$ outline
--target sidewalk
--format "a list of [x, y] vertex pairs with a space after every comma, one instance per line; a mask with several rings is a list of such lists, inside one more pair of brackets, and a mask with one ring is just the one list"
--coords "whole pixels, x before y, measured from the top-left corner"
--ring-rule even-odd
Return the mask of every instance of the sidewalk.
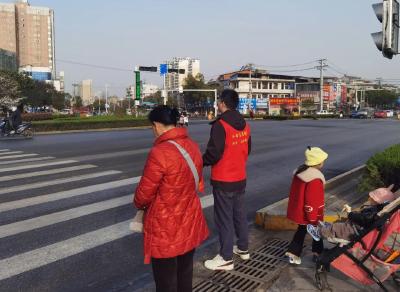
[[[248, 262], [242, 262], [235, 258], [235, 271], [225, 271], [213, 272], [204, 268], [203, 261], [208, 259], [206, 255], [197, 259], [194, 268], [194, 291], [255, 291], [259, 292], [264, 291], [277, 292], [294, 291], [319, 291], [315, 284], [315, 265], [312, 261], [311, 244], [311, 237], [307, 236], [305, 242], [301, 265], [290, 265], [282, 252], [270, 256], [279, 259], [279, 262], [274, 264], [277, 268], [269, 270], [264, 266], [269, 264], [268, 259], [258, 260], [253, 251], [268, 247], [272, 239], [283, 241], [290, 242], [292, 238], [294, 231], [267, 231], [255, 225], [250, 228], [250, 250], [252, 257]], [[332, 291], [349, 292], [367, 291], [366, 292], [382, 291], [377, 285], [369, 286], [364, 286], [346, 276], [340, 272], [332, 268], [328, 275], [327, 279]], [[384, 284], [389, 291], [399, 291], [399, 289], [390, 277]], [[260, 272], [259, 275], [255, 274], [251, 275], [241, 267], [241, 263], [254, 268]], [[251, 280], [260, 284], [255, 290], [247, 286]], [[204, 284], [208, 282], [208, 287]], [[264, 271], [264, 275], [260, 274]]]

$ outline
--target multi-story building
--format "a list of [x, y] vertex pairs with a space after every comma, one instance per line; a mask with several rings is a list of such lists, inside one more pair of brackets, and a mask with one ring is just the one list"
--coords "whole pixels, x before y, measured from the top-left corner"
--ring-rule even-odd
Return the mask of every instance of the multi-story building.
[[16, 56], [15, 52], [11, 52], [6, 50], [0, 49], [0, 70], [13, 71], [17, 71]]
[[[1, 63], [1, 68], [5, 70], [15, 70], [17, 63], [17, 38], [16, 30], [17, 32], [16, 23], [16, 8], [14, 4], [4, 3], [0, 3], [0, 35]], [[14, 65], [12, 69], [7, 66], [10, 62]]]
[[53, 10], [45, 7], [39, 7], [31, 6], [27, 0], [19, 0], [14, 4], [0, 4], [0, 48], [16, 54], [16, 63], [21, 72], [25, 72], [33, 78], [39, 80], [45, 81], [54, 79], [56, 74], [55, 61], [54, 15]]
[[169, 69], [182, 69], [186, 70], [184, 74], [174, 73], [170, 73], [166, 74], [165, 79], [165, 89], [170, 90], [177, 90], [184, 85], [184, 82], [188, 75], [195, 77], [200, 73], [201, 73], [200, 68], [200, 60], [187, 57], [185, 58], [180, 58], [176, 57], [171, 60], [165, 62], [168, 66]]
[[[292, 109], [296, 104], [293, 99], [295, 98], [295, 89], [296, 77], [283, 75], [271, 74], [264, 70], [242, 70], [221, 75], [217, 80], [226, 88], [231, 88], [238, 92], [240, 100], [239, 110], [246, 114], [248, 110], [254, 110], [268, 112], [271, 114], [277, 114], [285, 104], [283, 102], [287, 101], [288, 108]], [[273, 101], [271, 105], [269, 100]]]
[[82, 80], [81, 84], [79, 85], [80, 91], [80, 96], [82, 100], [83, 105], [89, 105], [93, 103], [94, 101], [93, 93], [92, 80], [88, 79], [89, 80]]
[[142, 94], [143, 98], [154, 95], [154, 94], [160, 90], [159, 86], [155, 85], [156, 84], [143, 83], [143, 87]]

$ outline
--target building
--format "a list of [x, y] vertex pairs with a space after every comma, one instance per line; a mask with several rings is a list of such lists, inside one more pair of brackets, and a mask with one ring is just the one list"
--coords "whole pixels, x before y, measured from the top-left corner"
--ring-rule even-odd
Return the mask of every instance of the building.
[[145, 97], [151, 96], [160, 91], [160, 87], [154, 84], [143, 83], [142, 96], [142, 98], [147, 98]]
[[79, 85], [80, 91], [80, 96], [82, 100], [83, 105], [89, 105], [93, 103], [94, 102], [93, 91], [93, 87], [92, 80], [88, 79], [89, 80], [82, 80], [81, 84]]
[[239, 109], [241, 112], [246, 113], [250, 110], [261, 112], [267, 112], [270, 114], [279, 114], [282, 109], [293, 110], [297, 107], [297, 101], [295, 98], [295, 89], [296, 77], [292, 76], [272, 74], [269, 73], [265, 70], [251, 70], [247, 69], [219, 75], [218, 82], [225, 88], [231, 88], [238, 92], [240, 100]]
[[201, 73], [200, 68], [200, 60], [187, 57], [185, 58], [180, 58], [176, 57], [169, 61], [164, 62], [168, 65], [168, 69], [184, 69], [186, 73], [182, 74], [174, 73], [169, 73], [165, 75], [165, 82], [164, 86], [166, 90], [177, 90], [184, 85], [184, 81], [190, 74], [194, 77]]
[[6, 50], [0, 49], [0, 70], [13, 71], [17, 71], [16, 54], [15, 52], [11, 52]]
[[13, 4], [0, 4], [0, 18], [1, 22], [0, 29], [0, 48], [16, 54], [16, 63], [20, 72], [25, 72], [34, 79], [45, 81], [54, 79], [56, 74], [55, 59], [55, 45], [54, 14], [53, 10], [45, 7], [39, 7], [31, 6], [27, 0], [20, 0]]

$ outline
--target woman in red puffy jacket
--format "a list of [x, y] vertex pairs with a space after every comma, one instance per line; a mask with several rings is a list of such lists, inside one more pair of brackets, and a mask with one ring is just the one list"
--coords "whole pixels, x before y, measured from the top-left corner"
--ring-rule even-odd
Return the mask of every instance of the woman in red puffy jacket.
[[[143, 174], [135, 193], [134, 202], [136, 208], [145, 210], [144, 221], [144, 263], [152, 263], [153, 272], [157, 291], [192, 291], [193, 257], [195, 249], [208, 237], [208, 229], [196, 189], [202, 192], [204, 188], [202, 173], [202, 158], [199, 147], [194, 141], [189, 138], [186, 128], [177, 128], [176, 126], [179, 115], [178, 111], [167, 106], [158, 106], [150, 112], [149, 116], [156, 139], [147, 159]], [[173, 141], [179, 144], [189, 155], [194, 163], [199, 179], [199, 186], [196, 186], [195, 179], [187, 161], [175, 145], [167, 141]]]
[[[325, 178], [321, 171], [325, 160], [328, 158], [328, 154], [318, 147], [311, 147], [309, 146], [305, 152], [306, 159], [304, 164], [297, 169], [294, 174], [291, 186], [288, 204], [287, 215], [288, 219], [298, 224], [298, 228], [288, 248], [286, 254], [289, 258], [289, 262], [293, 264], [301, 264], [301, 255], [305, 237], [307, 233], [307, 224], [317, 225], [319, 221], [323, 221], [324, 211], [324, 190]], [[323, 242], [313, 240], [312, 247], [312, 251], [316, 257], [323, 252]]]

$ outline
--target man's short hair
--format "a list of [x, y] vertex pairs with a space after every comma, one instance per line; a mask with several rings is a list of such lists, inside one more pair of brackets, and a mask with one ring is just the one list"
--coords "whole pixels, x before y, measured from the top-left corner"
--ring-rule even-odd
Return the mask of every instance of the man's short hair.
[[229, 89], [224, 89], [220, 96], [220, 100], [225, 103], [225, 105], [231, 110], [236, 110], [239, 104], [239, 98], [238, 94], [235, 90]]

